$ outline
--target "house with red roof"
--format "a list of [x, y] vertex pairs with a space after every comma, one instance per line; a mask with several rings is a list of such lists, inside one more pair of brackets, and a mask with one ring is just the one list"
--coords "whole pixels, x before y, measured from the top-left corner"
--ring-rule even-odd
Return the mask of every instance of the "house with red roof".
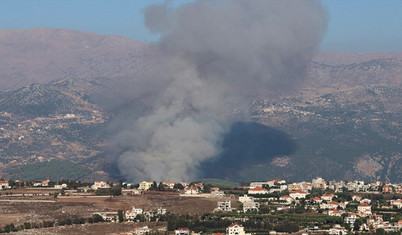
[[173, 189], [175, 184], [175, 182], [169, 181], [164, 181], [160, 183], [162, 183], [162, 184], [167, 186], [168, 188]]
[[328, 201], [332, 201], [333, 197], [335, 197], [335, 195], [331, 193], [332, 194], [325, 194], [321, 196], [321, 199], [324, 200]]
[[194, 186], [201, 189], [202, 190], [204, 190], [204, 184], [205, 183], [202, 182], [194, 184]]
[[0, 190], [5, 189], [6, 189], [10, 188], [9, 183], [8, 181], [0, 181]]
[[311, 202], [312, 200], [312, 202], [317, 204], [321, 204], [323, 200], [319, 197], [314, 197], [310, 199]]
[[336, 225], [330, 229], [329, 230], [329, 234], [332, 235], [342, 235], [347, 234], [348, 231], [343, 227], [340, 226], [340, 225]]
[[334, 216], [341, 217], [344, 212], [345, 211], [340, 211], [336, 209], [332, 209], [328, 210], [327, 214], [330, 216]]
[[234, 223], [230, 225], [226, 228], [226, 235], [244, 235], [246, 234], [244, 230], [244, 227], [241, 225], [237, 223]]
[[366, 216], [372, 214], [371, 211], [371, 206], [369, 204], [365, 203], [362, 203], [358, 205], [358, 212]]
[[291, 204], [294, 200], [293, 198], [288, 195], [284, 195], [280, 197], [279, 200], [284, 201], [286, 201], [287, 204]]
[[50, 180], [48, 177], [46, 180], [40, 181], [35, 181], [33, 184], [34, 187], [42, 186], [43, 187], [47, 187], [49, 184]]
[[362, 196], [358, 195], [353, 195], [352, 198], [353, 201], [357, 201], [359, 202], [364, 198]]
[[339, 205], [339, 203], [334, 201], [330, 201], [329, 203], [324, 203], [320, 205], [320, 208], [323, 209], [337, 209]]
[[187, 187], [183, 190], [185, 190], [185, 194], [189, 194], [191, 195], [198, 194], [199, 192], [198, 187], [193, 187], [195, 186], [191, 187], [190, 186], [188, 187]]
[[189, 229], [187, 228], [181, 227], [183, 228], [177, 228], [175, 231], [175, 235], [189, 235], [190, 233]]
[[110, 185], [105, 181], [95, 181], [93, 185], [90, 187], [94, 190], [96, 190], [100, 188], [110, 188]]
[[307, 194], [306, 192], [299, 190], [295, 190], [293, 191], [288, 195], [294, 199], [298, 199], [305, 198]]
[[258, 187], [258, 186], [254, 188], [250, 188], [248, 191], [248, 194], [268, 194], [268, 190], [264, 188]]
[[148, 226], [144, 226], [142, 227], [135, 227], [134, 230], [134, 234], [138, 235], [142, 235], [149, 234], [151, 231], [150, 227], [149, 229]]
[[357, 214], [355, 213], [349, 213], [349, 215], [344, 218], [344, 223], [350, 224], [354, 224], [357, 218]]
[[390, 203], [391, 206], [395, 206], [399, 209], [401, 209], [402, 207], [402, 199], [398, 199], [396, 200], [391, 200]]
[[393, 189], [392, 187], [388, 185], [384, 185], [382, 188], [382, 192], [387, 193], [392, 193]]

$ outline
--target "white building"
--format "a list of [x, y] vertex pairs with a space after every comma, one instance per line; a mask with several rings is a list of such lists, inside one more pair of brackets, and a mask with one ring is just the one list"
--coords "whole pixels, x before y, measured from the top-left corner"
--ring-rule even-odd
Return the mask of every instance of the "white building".
[[243, 210], [244, 214], [246, 212], [258, 212], [259, 210], [260, 204], [257, 202], [252, 201], [248, 201], [243, 203]]
[[347, 234], [347, 230], [343, 227], [342, 227], [339, 225], [335, 225], [333, 228], [329, 229], [329, 234], [332, 235], [343, 235]]
[[219, 211], [230, 211], [232, 210], [231, 205], [231, 201], [229, 200], [228, 200], [221, 202], [217, 202], [217, 206], [216, 210]]
[[358, 212], [359, 212], [365, 215], [369, 215], [373, 214], [371, 212], [371, 206], [366, 203], [362, 203], [358, 205]]
[[143, 190], [145, 191], [150, 189], [154, 183], [153, 181], [143, 181], [139, 183], [139, 185], [138, 189]]
[[244, 235], [246, 234], [244, 230], [244, 227], [241, 225], [237, 223], [234, 223], [230, 225], [226, 228], [226, 235]]
[[8, 181], [0, 181], [0, 190], [5, 189], [6, 189], [10, 188], [9, 183]]
[[312, 185], [311, 183], [312, 188], [316, 188], [325, 189], [327, 188], [327, 184], [325, 180], [322, 178], [318, 177], [312, 180]]
[[267, 185], [269, 183], [265, 181], [263, 182], [251, 182], [249, 186], [251, 188], [259, 187], [263, 187], [263, 185]]
[[340, 203], [333, 201], [328, 202], [330, 203], [324, 203], [320, 204], [320, 208], [323, 209], [337, 209], [340, 204]]
[[168, 188], [173, 189], [175, 185], [175, 182], [169, 181], [164, 181], [160, 183], [162, 183], [162, 184], [167, 186]]
[[399, 209], [401, 209], [402, 207], [402, 199], [398, 199], [396, 200], [391, 200], [390, 203], [391, 206], [395, 206]]
[[332, 194], [325, 194], [321, 196], [321, 199], [324, 200], [328, 201], [332, 201], [333, 197], [335, 197], [335, 195], [331, 193]]
[[95, 181], [93, 185], [90, 187], [94, 190], [96, 190], [100, 188], [110, 188], [110, 185], [105, 181]]
[[189, 195], [198, 194], [199, 192], [198, 187], [186, 187], [185, 190], [185, 194], [191, 194]]
[[212, 187], [211, 190], [211, 197], [220, 198], [221, 198], [225, 197], [224, 191], [220, 191], [219, 188], [216, 187]]
[[254, 187], [256, 188], [251, 188], [248, 190], [248, 194], [268, 194], [268, 190], [264, 188], [258, 187]]
[[354, 224], [357, 218], [357, 215], [354, 213], [349, 214], [347, 217], [344, 218], [344, 222], [348, 224]]
[[157, 214], [164, 215], [165, 215], [167, 211], [168, 210], [164, 208], [161, 208], [157, 209]]
[[254, 200], [254, 198], [247, 195], [243, 195], [245, 196], [240, 196], [239, 199], [240, 202], [242, 203], [251, 201], [252, 203]]
[[294, 199], [301, 199], [306, 197], [307, 193], [303, 191], [299, 190], [294, 190], [296, 191], [293, 191], [288, 195]]
[[284, 195], [280, 197], [279, 200], [282, 201], [286, 201], [286, 204], [290, 204], [295, 200], [293, 198], [288, 195]]
[[189, 235], [190, 233], [189, 229], [187, 228], [177, 228], [175, 231], [175, 235]]
[[151, 231], [150, 227], [149, 229], [148, 226], [144, 226], [142, 227], [135, 227], [134, 232], [134, 234], [138, 235], [142, 235], [149, 234]]
[[132, 209], [125, 212], [125, 216], [127, 220], [134, 220], [137, 215], [139, 214], [143, 214], [143, 209], [139, 208], [137, 208], [133, 207]]
[[272, 187], [276, 185], [286, 184], [286, 181], [284, 180], [280, 180], [277, 179], [273, 180], [269, 180], [267, 183], [268, 186]]
[[97, 214], [101, 216], [105, 222], [117, 222], [117, 220], [118, 212], [96, 212], [92, 214]]
[[56, 189], [61, 189], [65, 188], [63, 189], [67, 188], [67, 184], [64, 183], [60, 185], [57, 184], [53, 187]]

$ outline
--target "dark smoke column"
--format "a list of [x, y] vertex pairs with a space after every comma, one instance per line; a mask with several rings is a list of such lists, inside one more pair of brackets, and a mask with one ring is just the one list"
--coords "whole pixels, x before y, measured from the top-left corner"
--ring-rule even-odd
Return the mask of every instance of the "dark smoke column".
[[149, 85], [143, 87], [152, 97], [147, 96], [147, 110], [139, 117], [126, 117], [128, 128], [118, 134], [118, 139], [129, 138], [120, 147], [126, 149], [119, 158], [119, 168], [130, 180], [190, 180], [197, 175], [197, 167], [201, 162], [219, 154], [222, 137], [232, 122], [230, 115], [224, 112], [223, 100], [228, 97], [238, 95], [243, 88], [250, 90], [263, 87], [267, 89], [287, 89], [293, 86], [299, 78], [305, 59], [320, 43], [327, 26], [327, 15], [322, 5], [316, 1], [198, 1], [184, 4], [174, 9], [168, 2], [151, 6], [145, 9], [145, 22], [150, 31], [162, 35], [156, 46], [160, 57], [156, 66], [145, 76]]

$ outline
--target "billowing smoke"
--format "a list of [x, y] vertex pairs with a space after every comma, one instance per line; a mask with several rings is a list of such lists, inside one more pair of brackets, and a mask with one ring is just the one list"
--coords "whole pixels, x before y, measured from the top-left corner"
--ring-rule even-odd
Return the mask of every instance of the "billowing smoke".
[[233, 120], [227, 110], [225, 101], [244, 92], [263, 88], [269, 90], [288, 88], [300, 78], [306, 55], [313, 51], [320, 42], [327, 25], [326, 12], [318, 1], [248, 1], [198, 1], [186, 3], [176, 8], [171, 6], [169, 2], [153, 5], [145, 9], [145, 22], [150, 31], [160, 34], [160, 39], [156, 44], [158, 59], [145, 75], [145, 82], [132, 89], [135, 94], [135, 102], [129, 106], [130, 112], [125, 111], [124, 119], [124, 130], [120, 130], [116, 140], [122, 152], [118, 160], [120, 171], [131, 180], [190, 180], [197, 176], [197, 166], [204, 161], [218, 155], [221, 150], [222, 137], [228, 130]]

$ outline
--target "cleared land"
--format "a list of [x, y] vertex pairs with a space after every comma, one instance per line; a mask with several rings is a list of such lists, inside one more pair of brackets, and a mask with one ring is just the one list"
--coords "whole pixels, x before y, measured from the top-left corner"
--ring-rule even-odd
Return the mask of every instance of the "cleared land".
[[[141, 208], [145, 211], [155, 211], [159, 208], [166, 208], [168, 212], [179, 214], [202, 214], [206, 212], [212, 212], [217, 205], [217, 201], [230, 200], [226, 198], [192, 197], [179, 196], [181, 194], [174, 192], [147, 192], [143, 195], [127, 196], [107, 197], [103, 196], [99, 197], [95, 196], [80, 197], [70, 196], [60, 197], [56, 199], [52, 196], [42, 196], [50, 193], [46, 191], [41, 191], [39, 196], [26, 196], [22, 197], [12, 196], [6, 197], [3, 195], [0, 199], [0, 227], [4, 227], [7, 224], [14, 223], [16, 226], [24, 224], [25, 222], [38, 223], [45, 221], [58, 221], [66, 219], [85, 218], [92, 217], [92, 213], [101, 211], [116, 212], [119, 210], [130, 210], [132, 207]], [[89, 233], [89, 231], [101, 231], [109, 233], [123, 232], [132, 230], [134, 223], [126, 223], [122, 224], [114, 223], [89, 224], [81, 225], [63, 226], [52, 228], [34, 229], [18, 232], [24, 234], [33, 234], [37, 233], [46, 234], [58, 233], [69, 234]], [[18, 191], [18, 193], [26, 195], [32, 193], [28, 191]], [[129, 226], [130, 230], [124, 230]], [[102, 228], [107, 226], [107, 230]], [[17, 194], [14, 190], [13, 195]], [[233, 201], [234, 206], [237, 204]]]

